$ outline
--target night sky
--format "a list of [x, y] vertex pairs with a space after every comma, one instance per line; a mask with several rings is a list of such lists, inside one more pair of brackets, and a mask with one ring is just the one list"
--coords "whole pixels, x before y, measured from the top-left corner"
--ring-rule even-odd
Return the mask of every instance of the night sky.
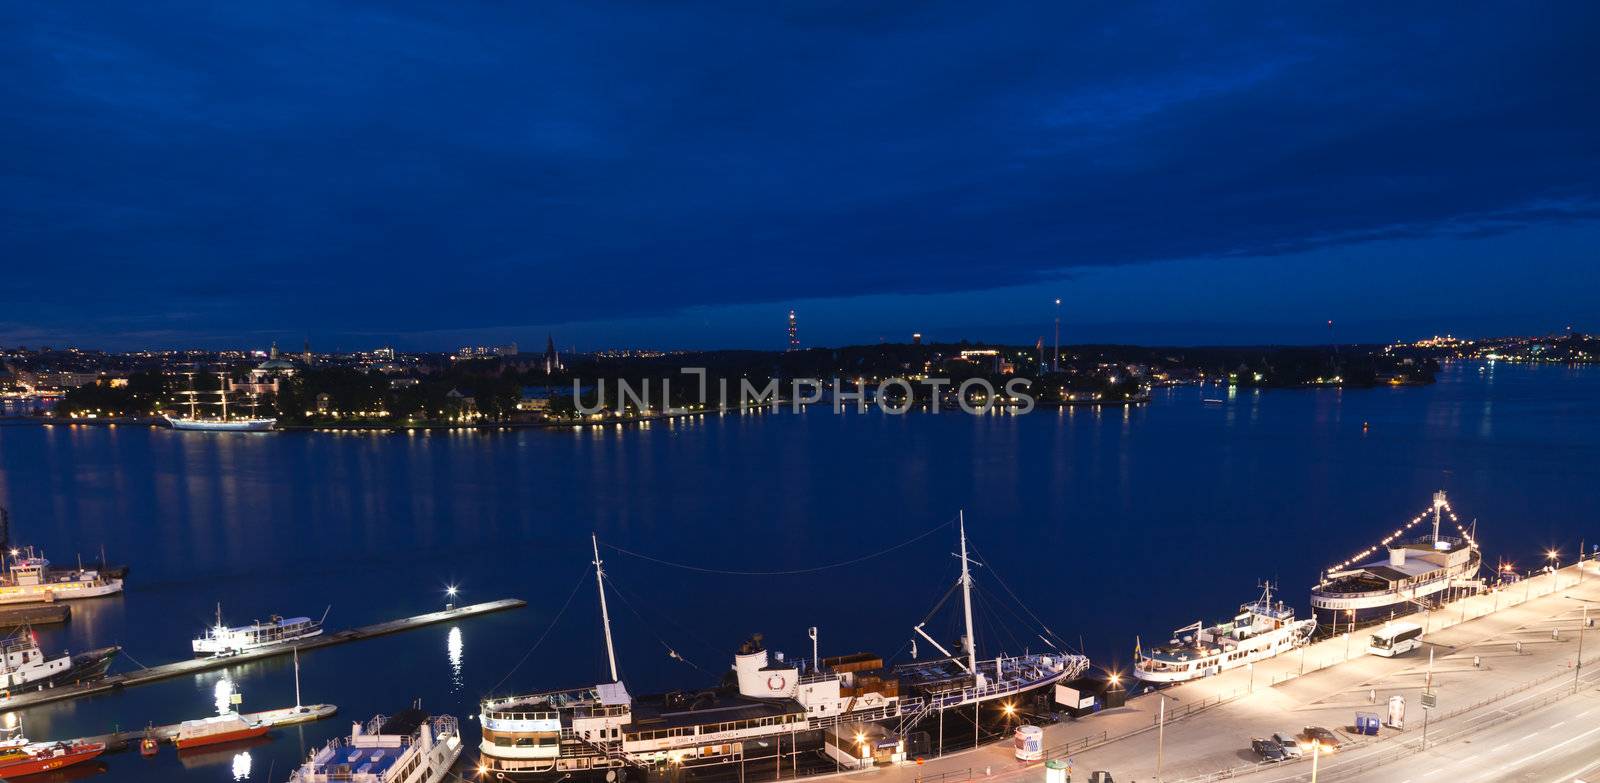
[[1340, 341], [1600, 328], [1600, 45], [1600, 3], [1385, 5], [1016, 4], [368, 3], [276, 1], [209, 3], [12, 2], [0, 8], [0, 344], [256, 347], [309, 336], [316, 348], [436, 348], [517, 340], [536, 350], [549, 332], [564, 346], [783, 347], [786, 311], [797, 308], [806, 345], [929, 339], [1049, 340], [1055, 297], [1062, 297], [1065, 342], [1323, 342], [1330, 317]]

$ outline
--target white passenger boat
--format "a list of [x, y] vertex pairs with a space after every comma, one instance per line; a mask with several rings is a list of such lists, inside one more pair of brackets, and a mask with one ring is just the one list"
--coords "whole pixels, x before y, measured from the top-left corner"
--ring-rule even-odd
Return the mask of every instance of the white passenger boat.
[[350, 736], [335, 739], [314, 753], [289, 779], [289, 783], [438, 783], [456, 779], [450, 772], [464, 749], [456, 719], [447, 715], [431, 715], [417, 707], [387, 717], [378, 715], [365, 724], [353, 723]]
[[918, 625], [913, 630], [944, 657], [893, 665], [870, 653], [819, 658], [814, 627], [812, 657], [789, 658], [768, 649], [759, 633], [746, 641], [733, 658], [732, 672], [725, 687], [633, 696], [618, 677], [598, 546], [594, 544], [594, 562], [611, 679], [593, 686], [487, 699], [481, 703], [478, 775], [484, 780], [539, 781], [591, 780], [617, 783], [670, 777], [687, 768], [735, 765], [793, 776], [835, 771], [846, 757], [855, 768], [903, 762], [909, 754], [908, 737], [931, 744], [935, 723], [942, 748], [944, 713], [963, 709], [964, 739], [974, 740], [978, 724], [993, 731], [1015, 721], [1015, 712], [1035, 704], [1042, 710], [1054, 684], [1076, 677], [1089, 666], [1085, 657], [1068, 653], [979, 658], [974, 639], [969, 559], [964, 527], [960, 539], [961, 578], [951, 590], [961, 592], [966, 632], [953, 654]]
[[[1443, 491], [1435, 493], [1431, 506], [1375, 545], [1325, 572], [1323, 580], [1310, 592], [1314, 617], [1324, 631], [1337, 632], [1380, 622], [1422, 609], [1429, 609], [1461, 595], [1473, 594], [1485, 588], [1479, 577], [1482, 556], [1474, 536], [1457, 517]], [[1407, 531], [1431, 517], [1432, 535], [1412, 536]], [[1446, 513], [1460, 535], [1442, 534], [1441, 523]], [[1371, 559], [1381, 548], [1387, 550], [1385, 555]]]
[[1136, 642], [1134, 675], [1139, 680], [1152, 683], [1175, 683], [1201, 678], [1270, 658], [1304, 644], [1315, 630], [1315, 620], [1295, 620], [1293, 608], [1280, 601], [1274, 603], [1269, 582], [1259, 599], [1242, 605], [1239, 612], [1232, 621], [1206, 627], [1202, 621], [1177, 630], [1169, 643], [1145, 650]]
[[111, 577], [96, 569], [82, 569], [68, 570], [51, 568], [49, 560], [29, 546], [20, 550], [14, 549], [6, 554], [7, 571], [0, 579], [0, 604], [31, 603], [90, 598], [111, 595], [123, 591], [123, 579]]
[[197, 657], [210, 657], [238, 654], [259, 648], [318, 636], [322, 633], [327, 611], [322, 619], [314, 620], [308, 617], [284, 618], [273, 614], [268, 621], [255, 621], [248, 625], [230, 627], [223, 625], [220, 603], [217, 608], [217, 619], [215, 625], [207, 629], [202, 637], [192, 640], [192, 649]]

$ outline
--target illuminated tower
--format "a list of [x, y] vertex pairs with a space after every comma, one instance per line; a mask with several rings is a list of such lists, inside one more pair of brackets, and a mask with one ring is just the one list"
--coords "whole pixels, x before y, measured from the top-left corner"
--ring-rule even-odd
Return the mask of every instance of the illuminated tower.
[[794, 351], [799, 350], [800, 346], [798, 338], [796, 312], [790, 309], [788, 319], [788, 351]]

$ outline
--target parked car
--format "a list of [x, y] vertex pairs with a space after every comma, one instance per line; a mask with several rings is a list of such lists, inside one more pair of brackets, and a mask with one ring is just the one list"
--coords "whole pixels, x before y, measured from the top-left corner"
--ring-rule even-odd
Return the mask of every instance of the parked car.
[[1283, 747], [1277, 742], [1271, 739], [1255, 738], [1251, 740], [1252, 750], [1265, 762], [1277, 762], [1285, 760], [1286, 756]]
[[1304, 755], [1296, 736], [1284, 733], [1275, 733], [1270, 736], [1270, 739], [1279, 744], [1286, 758], [1300, 758]]
[[1297, 738], [1302, 749], [1309, 750], [1314, 742], [1319, 743], [1328, 752], [1337, 751], [1342, 743], [1332, 731], [1320, 726], [1306, 726]]

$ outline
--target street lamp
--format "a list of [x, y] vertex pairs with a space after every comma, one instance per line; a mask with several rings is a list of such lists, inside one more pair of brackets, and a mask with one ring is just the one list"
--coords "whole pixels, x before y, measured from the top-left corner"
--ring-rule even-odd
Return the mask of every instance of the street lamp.
[[454, 585], [448, 585], [445, 592], [447, 600], [445, 609], [450, 610], [454, 609], [455, 601], [458, 592], [458, 588]]
[[1589, 605], [1592, 601], [1571, 596], [1566, 596], [1570, 599], [1583, 603], [1583, 612], [1579, 632], [1577, 654], [1574, 670], [1574, 693], [1578, 692], [1582, 664], [1583, 644], [1585, 632], [1588, 625], [1587, 612]]
[[1313, 758], [1313, 763], [1311, 777], [1311, 783], [1316, 783], [1318, 772], [1318, 761], [1322, 751], [1322, 745], [1320, 739], [1313, 738], [1311, 747]]

